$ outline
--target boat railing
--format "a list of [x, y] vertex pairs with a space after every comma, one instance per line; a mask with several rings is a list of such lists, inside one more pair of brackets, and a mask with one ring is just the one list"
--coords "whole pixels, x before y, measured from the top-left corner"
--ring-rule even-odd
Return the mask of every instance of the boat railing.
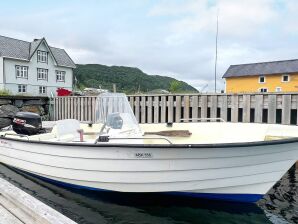
[[[108, 137], [108, 140], [147, 140], [145, 139], [154, 140], [163, 140], [169, 143], [169, 144], [173, 144], [172, 141], [165, 137], [110, 137], [112, 138]], [[96, 144], [101, 141], [96, 141], [95, 144]]]
[[180, 121], [216, 121], [227, 122], [222, 118], [184, 118], [180, 119]]
[[27, 138], [28, 142], [30, 140], [28, 136], [26, 135], [21, 134], [9, 133], [4, 133], [6, 134], [2, 135], [3, 137], [10, 136], [15, 136], [23, 138], [25, 138], [23, 137]]

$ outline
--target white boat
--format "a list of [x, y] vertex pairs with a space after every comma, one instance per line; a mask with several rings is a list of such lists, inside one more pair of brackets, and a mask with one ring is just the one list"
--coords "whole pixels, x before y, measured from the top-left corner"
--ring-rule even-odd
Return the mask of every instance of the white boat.
[[73, 187], [85, 189], [124, 192], [155, 192], [207, 198], [250, 202], [254, 202], [262, 198], [272, 187], [291, 167], [298, 159], [298, 126], [248, 123], [210, 122], [200, 122], [165, 124], [146, 124], [138, 125], [124, 94], [103, 94], [98, 97], [97, 124], [81, 124], [75, 120], [65, 120], [57, 121], [51, 132], [29, 136], [17, 134], [13, 131], [3, 132], [0, 141], [0, 162], [45, 179]]

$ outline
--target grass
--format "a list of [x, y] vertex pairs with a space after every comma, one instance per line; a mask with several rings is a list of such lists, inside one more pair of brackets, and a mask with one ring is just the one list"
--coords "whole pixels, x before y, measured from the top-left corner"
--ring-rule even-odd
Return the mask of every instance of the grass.
[[8, 96], [13, 95], [9, 90], [5, 89], [0, 89], [0, 96]]

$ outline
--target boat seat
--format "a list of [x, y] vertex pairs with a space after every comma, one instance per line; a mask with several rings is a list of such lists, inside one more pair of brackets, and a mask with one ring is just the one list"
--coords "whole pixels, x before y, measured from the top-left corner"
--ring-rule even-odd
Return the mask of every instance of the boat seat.
[[72, 119], [67, 119], [63, 120], [60, 120], [56, 122], [56, 126], [54, 130], [55, 133], [56, 131], [56, 137], [58, 141], [69, 141], [78, 140], [80, 136], [78, 132], [78, 131], [80, 128], [80, 123], [78, 120]]

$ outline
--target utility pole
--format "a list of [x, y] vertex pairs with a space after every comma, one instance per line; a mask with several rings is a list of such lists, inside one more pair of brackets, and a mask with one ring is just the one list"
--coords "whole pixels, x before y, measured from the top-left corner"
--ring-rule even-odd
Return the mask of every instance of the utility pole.
[[219, 12], [217, 9], [217, 17], [216, 32], [216, 43], [215, 56], [215, 60], [214, 75], [214, 91], [216, 94], [217, 88], [217, 63], [218, 47], [218, 26], [219, 16]]

